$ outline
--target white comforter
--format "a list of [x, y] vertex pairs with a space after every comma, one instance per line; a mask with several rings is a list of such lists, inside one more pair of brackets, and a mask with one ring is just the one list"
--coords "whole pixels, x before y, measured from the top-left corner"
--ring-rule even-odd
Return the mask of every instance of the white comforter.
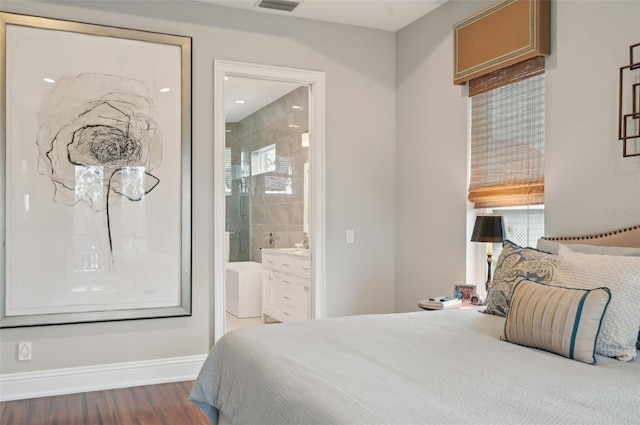
[[470, 309], [459, 310], [359, 316], [271, 325], [236, 330], [226, 335], [214, 346], [192, 390], [191, 399], [207, 411], [214, 424], [219, 410], [236, 424], [486, 424], [583, 424], [587, 423], [640, 424], [640, 361], [626, 363], [598, 356], [596, 365], [588, 365], [539, 350], [520, 346], [498, 340], [505, 320]]

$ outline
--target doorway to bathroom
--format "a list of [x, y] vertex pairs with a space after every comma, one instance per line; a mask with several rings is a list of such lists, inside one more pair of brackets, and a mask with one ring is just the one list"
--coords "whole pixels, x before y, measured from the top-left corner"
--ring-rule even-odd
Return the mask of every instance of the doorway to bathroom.
[[214, 231], [214, 342], [226, 332], [237, 327], [262, 324], [266, 319], [279, 318], [283, 321], [292, 316], [278, 307], [271, 314], [272, 294], [278, 290], [271, 287], [281, 273], [263, 266], [263, 253], [276, 259], [291, 257], [292, 261], [283, 260], [283, 264], [301, 264], [308, 276], [301, 278], [299, 273], [292, 273], [291, 277], [302, 282], [299, 296], [304, 296], [308, 306], [306, 313], [295, 318], [318, 318], [324, 315], [323, 283], [324, 271], [324, 148], [324, 73], [222, 61], [216, 61], [214, 69], [215, 180]]
[[261, 249], [266, 248], [288, 248], [302, 242], [306, 248], [308, 240], [308, 222], [305, 218], [305, 184], [304, 172], [309, 160], [308, 86], [234, 76], [227, 76], [225, 83], [225, 226], [229, 239], [227, 248], [228, 262], [261, 262]]

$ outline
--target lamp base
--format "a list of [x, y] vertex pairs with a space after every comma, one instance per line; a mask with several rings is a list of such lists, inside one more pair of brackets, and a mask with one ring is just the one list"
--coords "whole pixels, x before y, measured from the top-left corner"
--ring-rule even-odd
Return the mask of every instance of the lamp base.
[[492, 278], [491, 274], [492, 258], [492, 254], [488, 252], [487, 257], [488, 270], [487, 275], [487, 280], [485, 283], [486, 295], [488, 296], [491, 285]]

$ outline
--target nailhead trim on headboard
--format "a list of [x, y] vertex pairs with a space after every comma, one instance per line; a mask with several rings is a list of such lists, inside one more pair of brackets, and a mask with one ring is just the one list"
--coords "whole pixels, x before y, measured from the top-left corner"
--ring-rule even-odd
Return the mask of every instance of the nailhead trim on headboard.
[[617, 234], [640, 229], [640, 225], [630, 227], [616, 230], [599, 234], [588, 235], [569, 237], [561, 237], [543, 236], [542, 239], [553, 241], [564, 241], [587, 240], [596, 239], [615, 235]]

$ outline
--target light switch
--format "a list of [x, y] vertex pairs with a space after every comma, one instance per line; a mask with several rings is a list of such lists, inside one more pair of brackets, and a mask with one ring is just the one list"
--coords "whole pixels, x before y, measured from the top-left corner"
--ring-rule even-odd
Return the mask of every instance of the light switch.
[[354, 244], [355, 242], [355, 234], [353, 229], [347, 229], [346, 232], [346, 243], [349, 244]]

